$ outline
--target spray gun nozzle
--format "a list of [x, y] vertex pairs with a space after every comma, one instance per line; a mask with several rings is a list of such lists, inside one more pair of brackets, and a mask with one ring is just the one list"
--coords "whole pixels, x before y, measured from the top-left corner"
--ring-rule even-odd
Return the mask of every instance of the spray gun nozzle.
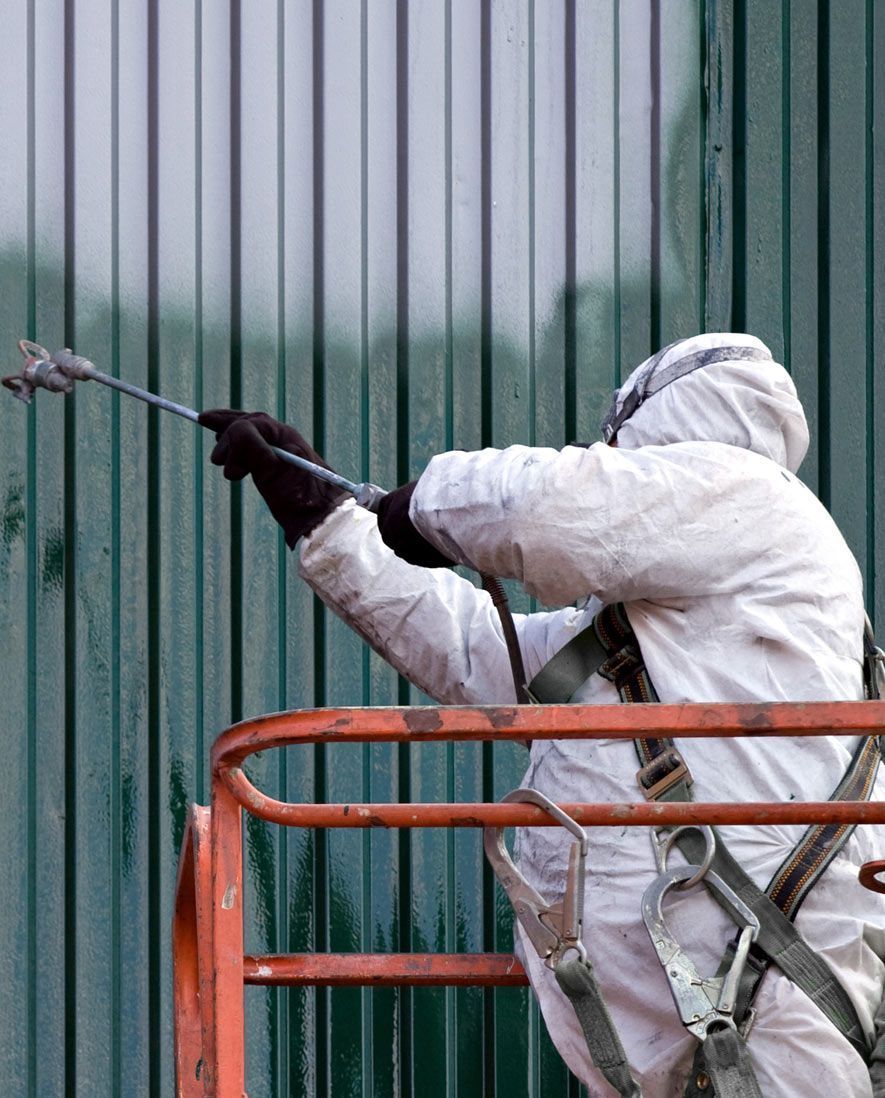
[[11, 375], [0, 379], [2, 385], [11, 391], [15, 397], [27, 404], [31, 403], [36, 387], [20, 375]]
[[75, 380], [90, 378], [94, 369], [89, 361], [74, 355], [67, 349], [52, 354], [42, 346], [27, 340], [22, 340], [17, 344], [26, 361], [20, 373], [2, 378], [2, 384], [23, 402], [30, 403], [37, 388], [43, 388], [53, 392], [70, 393], [73, 389]]

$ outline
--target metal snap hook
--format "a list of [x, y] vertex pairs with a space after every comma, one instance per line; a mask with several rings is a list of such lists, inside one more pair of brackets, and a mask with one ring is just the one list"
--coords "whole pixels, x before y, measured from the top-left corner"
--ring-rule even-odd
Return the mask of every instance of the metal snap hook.
[[716, 839], [712, 828], [707, 825], [686, 824], [671, 830], [664, 831], [652, 829], [651, 838], [657, 867], [660, 874], [667, 872], [667, 861], [669, 853], [677, 837], [682, 833], [689, 830], [699, 830], [705, 841], [705, 854], [694, 875], [674, 887], [680, 890], [686, 890], [701, 882], [711, 867], [716, 851]]
[[575, 837], [570, 850], [565, 893], [562, 899], [551, 904], [538, 894], [519, 872], [512, 860], [504, 842], [504, 828], [488, 827], [484, 829], [484, 849], [490, 865], [509, 898], [519, 921], [539, 955], [553, 969], [564, 954], [574, 948], [583, 962], [588, 957], [582, 941], [585, 865], [588, 843], [585, 829], [540, 792], [531, 788], [520, 788], [504, 796], [502, 802], [519, 802], [537, 805]]
[[704, 1040], [711, 1028], [719, 1026], [736, 1027], [733, 1015], [741, 976], [747, 961], [750, 945], [757, 938], [760, 927], [759, 919], [730, 886], [711, 869], [705, 883], [727, 901], [732, 917], [740, 929], [739, 943], [728, 969], [724, 974], [703, 978], [692, 961], [669, 930], [663, 912], [663, 900], [667, 893], [693, 877], [696, 866], [685, 866], [668, 870], [656, 878], [642, 896], [642, 915], [652, 943], [666, 976], [683, 1025], [700, 1040]]
[[586, 856], [588, 845], [587, 835], [585, 829], [553, 802], [538, 790], [531, 788], [525, 787], [511, 791], [501, 798], [501, 803], [526, 803], [533, 804], [541, 808], [567, 830], [580, 842], [582, 855]]
[[587, 950], [581, 939], [569, 942], [559, 951], [558, 960], [561, 962], [564, 957], [572, 950], [576, 951], [582, 963], [586, 963], [588, 958]]

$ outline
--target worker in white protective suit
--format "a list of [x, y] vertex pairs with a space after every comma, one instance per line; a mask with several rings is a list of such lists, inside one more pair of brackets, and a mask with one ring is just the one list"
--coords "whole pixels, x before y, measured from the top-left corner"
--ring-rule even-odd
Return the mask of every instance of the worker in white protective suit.
[[[512, 578], [553, 611], [515, 617], [528, 680], [607, 605], [623, 603], [661, 702], [746, 702], [862, 699], [863, 600], [860, 570], [830, 516], [795, 475], [808, 447], [808, 428], [791, 379], [760, 341], [748, 335], [715, 334], [680, 341], [637, 368], [617, 394], [608, 420], [611, 445], [495, 449], [439, 454], [416, 483], [391, 494], [379, 518], [272, 456], [269, 442], [317, 459], [299, 434], [267, 417], [217, 410], [201, 419], [219, 433], [213, 460], [233, 479], [251, 472], [292, 546], [301, 536], [301, 573], [322, 600], [413, 683], [443, 704], [513, 703], [514, 691], [502, 631], [488, 595], [440, 564], [455, 561], [485, 573]], [[611, 1015], [645, 1098], [681, 1096], [697, 1042], [680, 1024], [665, 977], [640, 916], [640, 896], [657, 874], [648, 831], [640, 828], [591, 828], [585, 911], [585, 941]], [[765, 1098], [870, 1098], [869, 1070], [861, 1057], [804, 992], [772, 965], [755, 1000], [756, 1019], [747, 1044]], [[869, 1039], [885, 982], [885, 903], [858, 884], [858, 866], [880, 854], [870, 829], [858, 828], [806, 898], [795, 924], [845, 988]], [[848, 766], [856, 743], [844, 737], [794, 739], [687, 739], [679, 744], [699, 801], [828, 799]], [[557, 802], [642, 800], [633, 746], [626, 741], [534, 742], [524, 782]], [[553, 1040], [570, 1069], [599, 1097], [614, 1093], [591, 1062], [575, 1012], [530, 944], [523, 940], [521, 954]], [[704, 888], [695, 887], [668, 900], [669, 926], [704, 974], [714, 972], [735, 926]], [[759, 825], [718, 829], [730, 851], [760, 888], [768, 884], [805, 829]], [[563, 893], [571, 835], [552, 827], [528, 829], [519, 836], [519, 868], [542, 895], [555, 902]], [[588, 703], [618, 703], [613, 683], [593, 673], [570, 700]], [[879, 778], [871, 796], [878, 801], [885, 787]]]

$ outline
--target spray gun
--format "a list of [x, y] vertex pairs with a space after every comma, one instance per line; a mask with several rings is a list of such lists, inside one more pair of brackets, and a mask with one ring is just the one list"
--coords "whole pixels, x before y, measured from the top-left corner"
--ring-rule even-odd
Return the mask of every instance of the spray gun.
[[[2, 383], [18, 399], [30, 405], [37, 388], [64, 394], [72, 393], [76, 380], [91, 380], [196, 423], [199, 415], [197, 411], [144, 390], [98, 370], [91, 361], [66, 349], [52, 353], [34, 342], [22, 340], [17, 344], [26, 362], [19, 373], [2, 378]], [[526, 677], [513, 621], [503, 588], [495, 577], [481, 574], [483, 586], [491, 597], [499, 616], [510, 661], [517, 700], [522, 703], [530, 701], [525, 685]], [[354, 483], [326, 468], [275, 446], [270, 447], [278, 457], [310, 474], [351, 494], [358, 505], [377, 514], [379, 503], [387, 493], [372, 483]]]
[[[2, 383], [17, 398], [29, 405], [37, 388], [43, 388], [53, 392], [69, 394], [73, 389], [76, 380], [92, 380], [196, 423], [199, 415], [197, 411], [144, 390], [98, 370], [88, 359], [75, 355], [68, 349], [50, 354], [44, 347], [27, 340], [22, 340], [17, 344], [26, 362], [20, 373], [2, 378]], [[270, 446], [277, 456], [318, 478], [332, 484], [353, 495], [357, 504], [376, 513], [380, 502], [387, 492], [372, 483], [354, 483], [326, 468], [275, 446]]]

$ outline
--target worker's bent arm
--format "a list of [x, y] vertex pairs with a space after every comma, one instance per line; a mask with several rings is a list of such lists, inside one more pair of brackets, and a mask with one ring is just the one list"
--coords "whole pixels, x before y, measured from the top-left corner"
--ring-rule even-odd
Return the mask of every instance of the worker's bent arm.
[[[723, 594], [757, 581], [762, 573], [769, 583], [780, 567], [791, 570], [808, 549], [800, 537], [808, 523], [784, 523], [761, 570], [759, 533], [790, 513], [804, 513], [813, 502], [807, 489], [791, 474], [773, 462], [748, 451], [713, 443], [682, 443], [630, 451], [597, 444], [587, 448], [569, 446], [560, 451], [520, 446], [469, 453], [455, 452], [435, 456], [418, 482], [409, 513], [420, 534], [451, 559], [491, 574], [517, 579], [546, 605], [561, 606], [591, 594], [604, 603]], [[837, 544], [840, 536], [830, 521], [819, 532]]]
[[[515, 698], [506, 648], [496, 612], [487, 594], [450, 570], [418, 568], [401, 561], [379, 538], [375, 516], [349, 502], [339, 507], [301, 544], [301, 574], [322, 600], [402, 674], [427, 694], [445, 704], [512, 703]], [[529, 680], [586, 619], [585, 612], [570, 607], [557, 612], [514, 616]]]

